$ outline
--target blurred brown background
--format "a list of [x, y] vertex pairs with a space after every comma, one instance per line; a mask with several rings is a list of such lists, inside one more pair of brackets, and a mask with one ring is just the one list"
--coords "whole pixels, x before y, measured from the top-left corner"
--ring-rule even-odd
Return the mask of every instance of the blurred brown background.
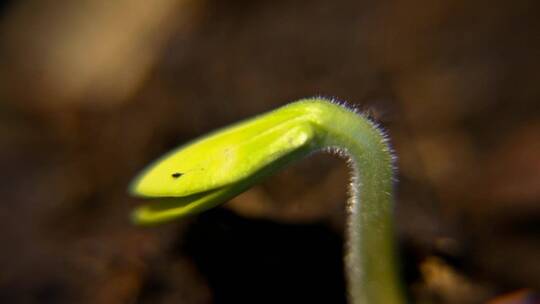
[[303, 97], [322, 95], [345, 100], [368, 112], [387, 129], [399, 159], [397, 218], [405, 278], [410, 295], [418, 303], [482, 303], [519, 290], [540, 290], [540, 1], [393, 0], [377, 1], [304, 1], [120, 0], [44, 1], [1, 1], [0, 12], [0, 189], [0, 303], [345, 303], [342, 255], [343, 204], [346, 199], [347, 169], [341, 160], [321, 155], [300, 163], [214, 211], [155, 228], [133, 227], [127, 215], [138, 202], [125, 194], [128, 182], [146, 163], [179, 144], [221, 126]]

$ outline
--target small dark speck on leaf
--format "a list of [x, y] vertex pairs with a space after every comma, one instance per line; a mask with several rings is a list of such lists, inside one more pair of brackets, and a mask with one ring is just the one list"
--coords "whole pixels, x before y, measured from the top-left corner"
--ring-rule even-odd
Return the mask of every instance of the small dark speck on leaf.
[[173, 178], [178, 178], [182, 176], [183, 174], [184, 173], [176, 172], [171, 175]]

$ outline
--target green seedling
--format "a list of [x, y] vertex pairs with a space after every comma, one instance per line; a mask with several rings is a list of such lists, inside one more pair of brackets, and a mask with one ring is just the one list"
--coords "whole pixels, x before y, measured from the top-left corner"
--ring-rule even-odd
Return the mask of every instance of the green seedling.
[[336, 152], [347, 159], [352, 170], [351, 193], [347, 207], [348, 215], [346, 256], [345, 261], [350, 302], [357, 304], [401, 304], [406, 302], [400, 280], [395, 250], [393, 219], [393, 157], [384, 134], [370, 121], [346, 107], [321, 98], [300, 100], [265, 114], [246, 120], [204, 136], [173, 151], [159, 159], [145, 169], [132, 183], [129, 191], [136, 196], [154, 199], [153, 203], [137, 208], [133, 214], [134, 223], [146, 225], [156, 224], [200, 212], [218, 205], [234, 197], [283, 167], [316, 151]]

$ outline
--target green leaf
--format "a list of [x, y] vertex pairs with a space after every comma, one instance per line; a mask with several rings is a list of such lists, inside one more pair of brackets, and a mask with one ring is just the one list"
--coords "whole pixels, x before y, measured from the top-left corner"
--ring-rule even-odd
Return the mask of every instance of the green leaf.
[[314, 135], [313, 126], [304, 119], [305, 115], [292, 107], [287, 107], [240, 123], [218, 131], [179, 148], [153, 163], [136, 178], [130, 188], [130, 192], [138, 197], [159, 198], [153, 204], [141, 207], [134, 212], [133, 219], [142, 224], [151, 224], [202, 211], [212, 207], [231, 198], [244, 191], [261, 178], [273, 172], [292, 159], [292, 155], [307, 153]]

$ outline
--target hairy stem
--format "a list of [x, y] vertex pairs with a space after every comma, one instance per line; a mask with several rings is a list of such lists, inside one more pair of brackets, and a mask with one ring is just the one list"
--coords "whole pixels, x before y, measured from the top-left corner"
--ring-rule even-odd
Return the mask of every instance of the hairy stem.
[[353, 303], [364, 304], [396, 304], [405, 303], [396, 257], [393, 220], [393, 209], [392, 186], [393, 182], [392, 155], [384, 136], [371, 122], [351, 111], [333, 104], [321, 103], [314, 110], [313, 122], [320, 130], [321, 137], [318, 143], [320, 148], [329, 148], [334, 149], [348, 158], [352, 171], [352, 178], [350, 188], [351, 194], [348, 209], [347, 235], [348, 239], [346, 262], [349, 295]]

